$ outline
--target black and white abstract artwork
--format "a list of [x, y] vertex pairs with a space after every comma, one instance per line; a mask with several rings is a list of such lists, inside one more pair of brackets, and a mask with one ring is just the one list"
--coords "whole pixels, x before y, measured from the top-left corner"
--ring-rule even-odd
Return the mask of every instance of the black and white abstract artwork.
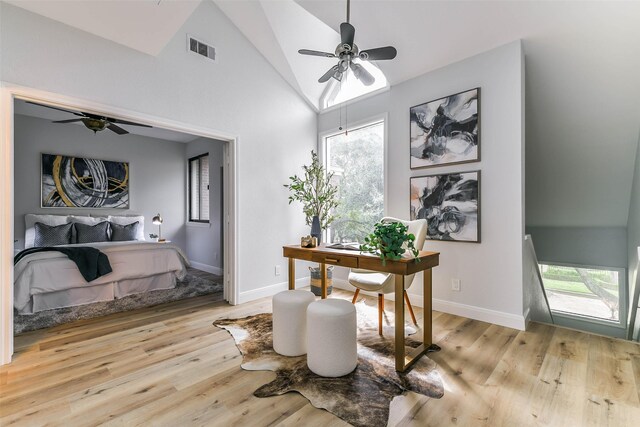
[[435, 175], [420, 177], [411, 177], [410, 182], [410, 192], [411, 196], [410, 211], [411, 220], [426, 219], [428, 223], [427, 239], [435, 240], [480, 242], [479, 192], [480, 188], [480, 171], [465, 172]]
[[480, 87], [415, 106], [410, 108], [410, 169], [433, 166], [479, 161], [479, 119]]
[[118, 208], [127, 209], [129, 205], [129, 164], [125, 162], [108, 161], [59, 155], [42, 154], [41, 165], [41, 176], [42, 184], [41, 207], [46, 208], [66, 207], [89, 208]]

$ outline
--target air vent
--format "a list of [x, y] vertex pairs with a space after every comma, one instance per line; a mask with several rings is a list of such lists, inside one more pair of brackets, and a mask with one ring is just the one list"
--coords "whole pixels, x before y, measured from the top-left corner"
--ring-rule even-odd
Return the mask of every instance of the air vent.
[[216, 51], [215, 47], [213, 47], [196, 39], [189, 35], [187, 35], [187, 49], [191, 52], [210, 59], [214, 61], [216, 60]]

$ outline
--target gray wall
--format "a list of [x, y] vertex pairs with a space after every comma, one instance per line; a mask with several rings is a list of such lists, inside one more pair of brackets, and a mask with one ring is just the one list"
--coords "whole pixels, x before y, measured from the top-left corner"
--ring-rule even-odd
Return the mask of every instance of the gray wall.
[[[274, 275], [274, 265], [282, 263], [282, 245], [296, 241], [307, 231], [301, 211], [287, 205], [287, 191], [281, 184], [307, 160], [309, 151], [317, 145], [317, 115], [216, 6], [213, 2], [203, 1], [158, 56], [150, 56], [7, 4], [2, 3], [0, 18], [2, 65], [0, 80], [18, 85], [56, 93], [183, 123], [218, 130], [237, 137], [237, 165], [236, 174], [238, 212], [236, 216], [238, 260], [236, 282], [242, 299], [259, 297], [263, 289], [286, 289], [286, 271], [279, 277]], [[214, 64], [186, 51], [185, 41], [187, 33], [211, 42], [220, 52]], [[259, 244], [260, 257], [255, 255]]]
[[[483, 318], [498, 323], [516, 325], [519, 320], [523, 326], [523, 261], [524, 213], [522, 185], [524, 145], [522, 119], [522, 54], [520, 41], [509, 44], [442, 68], [394, 86], [388, 91], [348, 106], [348, 119], [355, 122], [388, 112], [388, 154], [386, 160], [387, 181], [386, 198], [388, 215], [401, 218], [409, 218], [409, 177], [448, 172], [481, 170], [481, 227], [482, 243], [444, 242], [427, 240], [424, 249], [441, 252], [440, 265], [434, 269], [433, 293], [437, 309], [453, 311], [472, 317], [489, 316]], [[416, 170], [409, 170], [409, 110], [411, 106], [475, 87], [481, 87], [481, 161], [477, 163]], [[335, 110], [320, 115], [318, 128], [321, 132], [335, 129], [339, 121], [339, 111]], [[452, 278], [461, 279], [461, 292], [450, 291]], [[409, 292], [421, 294], [421, 287], [414, 285]]]
[[531, 234], [539, 262], [564, 263], [621, 268], [627, 268], [627, 232], [625, 227], [527, 227], [527, 234]]
[[222, 190], [222, 182], [220, 169], [223, 165], [224, 142], [203, 138], [199, 138], [188, 143], [186, 147], [186, 159], [203, 154], [209, 153], [210, 186], [209, 197], [210, 220], [209, 224], [187, 222], [186, 228], [187, 244], [186, 248], [188, 259], [204, 266], [198, 266], [220, 274], [223, 266], [222, 259], [222, 204], [221, 200]]
[[[634, 299], [630, 302], [636, 307], [640, 307], [639, 301], [633, 297], [640, 289], [639, 279], [640, 273], [638, 269], [640, 241], [640, 137], [636, 154], [635, 169], [631, 195], [631, 200], [627, 226], [628, 258], [628, 273], [630, 294]], [[636, 340], [638, 339], [640, 332], [640, 319], [636, 314], [636, 319], [631, 319], [631, 324], [635, 324], [634, 328]], [[633, 315], [634, 311], [630, 309], [630, 314]]]
[[[157, 234], [158, 228], [151, 223], [152, 216], [160, 212], [164, 221], [162, 228], [163, 237], [186, 249], [185, 218], [186, 189], [185, 174], [185, 144], [129, 134], [121, 136], [109, 131], [104, 131], [94, 134], [83, 126], [75, 124], [52, 124], [49, 120], [19, 115], [14, 118], [15, 124], [15, 154], [14, 235], [19, 241], [15, 246], [21, 249], [24, 245], [24, 215], [30, 213], [93, 215], [103, 215], [140, 214], [145, 216], [145, 239], [152, 232]], [[52, 208], [44, 209], [40, 207], [40, 191], [41, 153], [70, 155], [105, 160], [128, 161], [130, 165], [130, 209], [82, 209]]]

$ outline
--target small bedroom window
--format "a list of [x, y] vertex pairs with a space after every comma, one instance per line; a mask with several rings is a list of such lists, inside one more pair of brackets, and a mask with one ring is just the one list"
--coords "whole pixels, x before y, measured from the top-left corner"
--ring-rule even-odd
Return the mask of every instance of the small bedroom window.
[[209, 154], [206, 153], [189, 159], [189, 205], [188, 209], [190, 222], [196, 222], [209, 223]]

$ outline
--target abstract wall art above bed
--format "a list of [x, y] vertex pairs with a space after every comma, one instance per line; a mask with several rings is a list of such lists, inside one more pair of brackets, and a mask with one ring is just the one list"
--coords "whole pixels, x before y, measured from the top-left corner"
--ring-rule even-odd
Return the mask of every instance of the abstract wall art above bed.
[[42, 154], [41, 165], [41, 176], [42, 184], [41, 207], [48, 208], [74, 207], [79, 208], [129, 208], [129, 163], [125, 162], [108, 161], [59, 155]]
[[410, 108], [410, 169], [433, 166], [479, 161], [480, 157], [479, 148], [479, 136], [480, 87], [418, 105]]
[[480, 242], [480, 218], [479, 214], [480, 176], [480, 171], [473, 171], [417, 177], [411, 177], [410, 182], [410, 214], [411, 220], [420, 219], [426, 219], [428, 223], [427, 239], [435, 240]]

